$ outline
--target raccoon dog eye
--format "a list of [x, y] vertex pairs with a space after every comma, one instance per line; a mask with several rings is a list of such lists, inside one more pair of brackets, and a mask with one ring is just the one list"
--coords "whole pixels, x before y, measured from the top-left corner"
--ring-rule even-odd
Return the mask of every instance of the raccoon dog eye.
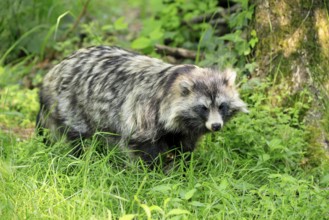
[[228, 104], [225, 102], [224, 102], [220, 104], [219, 109], [220, 110], [227, 110], [228, 108]]
[[208, 108], [204, 105], [202, 105], [201, 108], [203, 111], [208, 111]]

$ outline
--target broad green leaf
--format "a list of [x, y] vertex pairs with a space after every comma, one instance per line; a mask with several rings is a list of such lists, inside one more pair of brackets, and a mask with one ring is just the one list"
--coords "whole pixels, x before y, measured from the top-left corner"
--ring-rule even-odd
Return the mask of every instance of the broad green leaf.
[[197, 201], [193, 201], [189, 203], [191, 205], [197, 207], [204, 207], [205, 205], [206, 204]]
[[159, 28], [157, 28], [153, 30], [150, 34], [150, 38], [153, 40], [158, 40], [162, 38], [163, 38], [164, 34], [162, 30]]
[[166, 193], [171, 190], [171, 186], [167, 184], [162, 184], [164, 185], [159, 185], [152, 188], [151, 191], [155, 191], [159, 192]]
[[125, 18], [123, 17], [121, 17], [115, 21], [114, 26], [115, 30], [124, 30], [128, 28], [128, 24], [124, 22]]
[[191, 197], [192, 199], [192, 197], [196, 191], [196, 189], [193, 189], [191, 190], [186, 193], [185, 194], [183, 198], [185, 200], [189, 200]]
[[147, 219], [151, 219], [151, 211], [149, 207], [145, 204], [143, 204], [139, 205], [142, 207], [147, 217]]
[[264, 153], [264, 155], [263, 153], [261, 157], [263, 162], [264, 162], [270, 159], [271, 158], [269, 154]]
[[177, 215], [190, 214], [190, 212], [186, 210], [182, 209], [173, 209], [167, 213], [167, 216]]
[[152, 41], [148, 38], [144, 37], [139, 37], [141, 38], [138, 38], [132, 42], [131, 47], [134, 49], [143, 49], [148, 47], [152, 45]]
[[249, 45], [252, 47], [250, 48], [254, 48], [257, 42], [258, 42], [258, 38], [253, 38], [249, 41]]

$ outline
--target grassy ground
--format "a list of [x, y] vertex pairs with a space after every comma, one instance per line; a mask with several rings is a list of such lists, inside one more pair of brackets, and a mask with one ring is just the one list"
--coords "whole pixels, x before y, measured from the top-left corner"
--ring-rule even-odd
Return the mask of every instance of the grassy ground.
[[[185, 5], [175, 0], [165, 4], [160, 1], [152, 1], [149, 8], [145, 10], [145, 0], [129, 0], [130, 4], [111, 0], [87, 1], [49, 1], [28, 3], [17, 1], [3, 0], [10, 11], [0, 10], [0, 15], [5, 14], [3, 24], [8, 26], [0, 37], [4, 43], [0, 60], [0, 219], [329, 219], [329, 174], [328, 159], [316, 144], [315, 138], [303, 122], [302, 117], [311, 106], [307, 94], [289, 106], [281, 104], [287, 100], [280, 96], [270, 97], [266, 95], [273, 83], [254, 80], [242, 83], [241, 90], [242, 98], [250, 105], [250, 115], [241, 114], [227, 124], [221, 132], [205, 136], [192, 156], [191, 162], [176, 161], [174, 169], [167, 171], [146, 169], [141, 161], [129, 159], [125, 153], [113, 147], [101, 153], [95, 149], [104, 147], [97, 142], [97, 136], [83, 143], [86, 151], [79, 159], [70, 155], [71, 146], [63, 142], [58, 142], [51, 147], [44, 144], [42, 138], [34, 135], [34, 123], [39, 106], [37, 94], [43, 75], [53, 64], [79, 47], [95, 44], [113, 44], [135, 49], [152, 56], [161, 56], [154, 53], [154, 45], [163, 43], [169, 39], [171, 45], [205, 52], [205, 59], [200, 60], [200, 65], [227, 65], [238, 64], [240, 70], [253, 70], [255, 63], [244, 62], [245, 55], [249, 55], [258, 38], [254, 34], [250, 41], [241, 38], [241, 29], [247, 25], [252, 16], [252, 8], [245, 2], [240, 13], [228, 19], [232, 32], [222, 39], [215, 31], [221, 29], [205, 23], [182, 26], [183, 22], [201, 14], [214, 13], [218, 1], [189, 1]], [[22, 33], [18, 38], [16, 29], [11, 27], [16, 27]], [[194, 62], [179, 59], [177, 62]], [[81, 34], [86, 35], [82, 44]], [[279, 95], [283, 89], [278, 85]], [[83, 9], [89, 3], [88, 10]]]
[[[250, 115], [240, 115], [228, 124], [221, 133], [208, 135], [201, 140], [199, 148], [193, 153], [192, 162], [186, 165], [180, 161], [176, 161], [176, 167], [167, 173], [157, 170], [151, 171], [145, 168], [140, 161], [132, 161], [116, 148], [109, 148], [107, 153], [99, 153], [94, 149], [99, 146], [96, 139], [85, 142], [86, 153], [80, 158], [72, 157], [69, 153], [71, 147], [62, 142], [56, 143], [53, 147], [45, 146], [40, 137], [28, 137], [27, 133], [31, 128], [36, 110], [24, 111], [18, 108], [30, 98], [30, 103], [36, 102], [36, 92], [14, 92], [14, 96], [9, 90], [1, 96], [1, 111], [8, 127], [0, 132], [0, 215], [4, 219], [165, 219], [323, 219], [329, 218], [329, 190], [328, 186], [329, 180], [328, 169], [319, 161], [314, 161], [308, 157], [308, 133], [300, 122], [296, 124], [292, 114], [296, 109], [269, 108], [267, 104], [260, 104], [265, 97], [260, 95], [264, 85], [253, 88], [254, 94], [244, 91], [244, 97], [252, 106]], [[5, 104], [9, 98], [13, 99], [12, 105]]]

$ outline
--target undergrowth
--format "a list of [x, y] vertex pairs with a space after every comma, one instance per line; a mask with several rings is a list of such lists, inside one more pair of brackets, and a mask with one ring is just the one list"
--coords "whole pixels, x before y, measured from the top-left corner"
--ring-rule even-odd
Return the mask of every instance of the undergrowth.
[[[0, 214], [6, 219], [26, 218], [49, 219], [75, 218], [128, 219], [244, 219], [258, 218], [263, 219], [300, 219], [304, 218], [321, 219], [328, 215], [329, 178], [328, 169], [320, 164], [316, 166], [307, 164], [307, 131], [302, 123], [296, 124], [293, 119], [294, 114], [290, 114], [282, 107], [270, 108], [265, 96], [266, 82], [253, 87], [253, 94], [248, 90], [242, 90], [243, 96], [250, 104], [250, 115], [241, 114], [228, 123], [222, 132], [205, 136], [200, 142], [198, 149], [193, 153], [191, 162], [187, 164], [177, 160], [174, 168], [164, 173], [161, 169], [150, 170], [137, 160], [131, 161], [125, 153], [115, 148], [108, 148], [104, 154], [95, 149], [100, 147], [96, 138], [83, 143], [86, 151], [80, 158], [75, 158], [69, 153], [73, 147], [64, 142], [57, 142], [51, 147], [43, 145], [42, 137], [33, 137], [24, 141], [18, 140], [13, 133], [0, 133], [1, 147], [0, 155], [1, 161], [0, 178], [2, 183], [0, 187]], [[27, 121], [34, 118], [26, 114]]]
[[[237, 13], [226, 15], [231, 33], [219, 36], [220, 26], [214, 26], [204, 22], [192, 25], [188, 23], [193, 17], [207, 13], [214, 14], [218, 1], [190, 1], [184, 5], [181, 1], [151, 1], [149, 7], [144, 7], [149, 1], [129, 1], [129, 7], [123, 7], [127, 2], [103, 1], [89, 1], [88, 11], [76, 28], [74, 23], [88, 1], [47, 1], [45, 5], [34, 1], [16, 1], [11, 5], [9, 0], [0, 2], [10, 8], [10, 16], [0, 20], [2, 27], [8, 27], [0, 36], [5, 45], [1, 48], [0, 73], [0, 219], [326, 219], [329, 215], [329, 166], [322, 157], [313, 157], [311, 133], [302, 120], [302, 116], [312, 105], [306, 90], [287, 105], [284, 90], [275, 97], [268, 96], [268, 90], [281, 90], [269, 79], [261, 81], [257, 79], [246, 80], [241, 72], [252, 71], [256, 66], [250, 56], [257, 41], [257, 33], [251, 30], [246, 38], [244, 31], [253, 14], [253, 6], [246, 0], [228, 1], [240, 3], [240, 9]], [[160, 169], [150, 170], [138, 159], [133, 160], [114, 146], [101, 151], [96, 150], [105, 147], [98, 142], [97, 135], [92, 139], [82, 143], [86, 151], [80, 158], [71, 156], [72, 146], [60, 140], [51, 147], [43, 143], [43, 137], [35, 136], [33, 132], [36, 115], [39, 107], [37, 93], [43, 76], [53, 64], [79, 47], [95, 44], [114, 44], [134, 49], [159, 58], [153, 49], [155, 45], [164, 43], [197, 51], [196, 60], [178, 60], [178, 62], [196, 63], [200, 65], [237, 66], [242, 80], [240, 90], [242, 98], [249, 104], [250, 114], [240, 114], [226, 125], [221, 132], [207, 135], [202, 139], [190, 162], [176, 161], [174, 168], [164, 171]], [[0, 15], [6, 13], [4, 7], [0, 7]], [[32, 45], [28, 43], [35, 38]]]

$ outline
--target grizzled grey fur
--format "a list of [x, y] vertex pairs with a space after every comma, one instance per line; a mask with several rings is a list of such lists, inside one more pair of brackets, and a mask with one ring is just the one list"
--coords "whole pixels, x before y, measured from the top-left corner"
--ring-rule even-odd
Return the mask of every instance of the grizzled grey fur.
[[169, 151], [180, 152], [188, 152], [193, 151], [199, 138], [208, 131], [218, 131], [229, 118], [236, 112], [240, 111], [247, 112], [246, 104], [239, 97], [234, 85], [236, 74], [233, 70], [229, 69], [221, 71], [189, 65], [172, 65], [153, 58], [131, 52], [116, 47], [98, 46], [79, 50], [59, 63], [45, 76], [40, 93], [41, 108], [38, 116], [37, 125], [41, 128], [48, 128], [53, 134], [65, 135], [68, 140], [73, 140], [91, 137], [96, 131], [109, 132], [118, 134], [117, 138], [110, 139], [114, 143], [132, 150], [145, 161], [152, 162], [158, 155]]

